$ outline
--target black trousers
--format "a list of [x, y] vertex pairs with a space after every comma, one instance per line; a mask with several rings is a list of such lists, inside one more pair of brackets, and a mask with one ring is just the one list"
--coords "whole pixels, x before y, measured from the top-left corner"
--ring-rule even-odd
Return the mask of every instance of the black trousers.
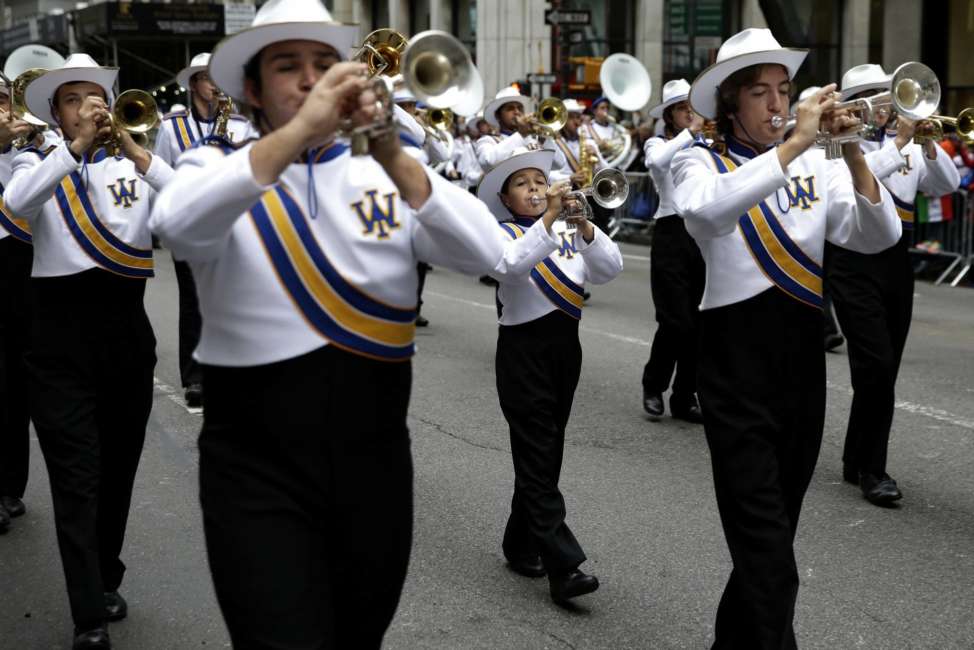
[[606, 234], [609, 234], [609, 230], [610, 222], [615, 210], [611, 208], [606, 208], [601, 206], [590, 197], [586, 198], [593, 212], [592, 223]]
[[802, 501], [817, 462], [823, 432], [825, 401], [825, 368], [820, 311], [802, 304], [775, 288], [740, 303], [702, 311], [698, 386], [711, 456], [718, 508], [733, 564], [733, 568], [717, 611], [714, 648], [796, 648], [793, 620], [799, 582], [793, 547]]
[[29, 289], [33, 252], [31, 245], [9, 236], [0, 241], [0, 496], [23, 497], [28, 479], [29, 465], [29, 424], [28, 383], [25, 360], [30, 338], [30, 312]]
[[699, 306], [705, 286], [705, 264], [697, 245], [687, 231], [684, 220], [676, 215], [658, 218], [655, 222], [650, 265], [651, 288], [658, 326], [654, 338], [649, 359], [644, 368], [642, 380], [643, 390], [648, 393], [663, 393], [668, 389], [675, 369], [676, 373], [672, 394], [687, 397], [696, 394], [697, 339], [699, 326]]
[[557, 310], [521, 326], [500, 326], [496, 356], [496, 379], [500, 406], [509, 425], [515, 478], [512, 506], [503, 539], [503, 554], [511, 560], [540, 557], [548, 572], [557, 574], [572, 570], [585, 561], [586, 556], [565, 521], [566, 506], [558, 485], [563, 457], [565, 433], [581, 368], [582, 355], [578, 335], [578, 321]]
[[411, 385], [411, 364], [375, 361], [327, 346], [297, 358], [247, 369], [205, 366], [204, 423], [200, 438], [200, 493], [209, 561], [218, 600], [236, 649], [378, 648], [396, 609], [407, 570], [412, 534], [412, 464], [406, 419]]
[[95, 268], [72, 276], [32, 279], [33, 317], [32, 345], [27, 357], [30, 385], [31, 412], [50, 478], [56, 528], [73, 620], [78, 628], [89, 628], [101, 622], [104, 616], [103, 592], [118, 589], [126, 567], [120, 560], [133, 486], [152, 404], [155, 339], [143, 306], [145, 281], [124, 278]]
[[179, 359], [181, 382], [183, 387], [202, 382], [202, 370], [192, 355], [200, 340], [202, 325], [202, 320], [195, 281], [188, 263], [173, 258], [179, 296], [179, 316], [178, 320], [179, 336]]
[[827, 279], [823, 283], [823, 324], [825, 336], [835, 335], [840, 334], [836, 320], [833, 307], [833, 302], [830, 288]]
[[888, 445], [894, 410], [896, 381], [912, 318], [914, 278], [908, 251], [907, 234], [896, 245], [876, 255], [866, 255], [829, 245], [826, 252], [826, 271], [840, 325], [847, 340], [852, 385], [854, 393], [843, 453], [844, 463], [860, 471], [878, 476], [886, 473]]
[[417, 287], [417, 317], [420, 314], [423, 303], [422, 295], [425, 286], [426, 276], [428, 272], [432, 267], [426, 263], [421, 261], [417, 263], [418, 286]]

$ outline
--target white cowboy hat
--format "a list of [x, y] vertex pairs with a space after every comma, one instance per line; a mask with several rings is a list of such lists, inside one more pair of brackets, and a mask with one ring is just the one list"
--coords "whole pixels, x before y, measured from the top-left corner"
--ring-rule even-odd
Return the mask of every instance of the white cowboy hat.
[[664, 110], [674, 104], [687, 100], [690, 92], [691, 86], [686, 80], [681, 78], [667, 82], [664, 86], [662, 92], [662, 102], [650, 109], [649, 116], [655, 119], [662, 118]]
[[810, 86], [802, 90], [797, 99], [790, 107], [790, 114], [793, 115], [796, 113], [798, 104], [814, 94], [821, 90], [821, 86]]
[[484, 175], [478, 187], [477, 197], [484, 202], [497, 220], [502, 222], [510, 220], [514, 217], [500, 199], [500, 192], [505, 182], [509, 176], [520, 170], [530, 168], [539, 169], [548, 179], [554, 154], [554, 150], [529, 150], [525, 148], [517, 148], [510, 157], [499, 163]]
[[789, 78], [793, 78], [806, 57], [809, 50], [782, 47], [774, 37], [769, 29], [749, 28], [736, 34], [723, 43], [718, 52], [716, 62], [698, 75], [691, 87], [689, 99], [695, 112], [707, 119], [717, 119], [717, 94], [720, 84], [735, 72], [754, 65], [763, 64], [780, 64], [787, 69]]
[[527, 114], [533, 112], [533, 103], [530, 98], [520, 94], [518, 90], [512, 86], [501, 89], [494, 98], [484, 108], [484, 119], [495, 128], [501, 128], [496, 113], [503, 105], [514, 102], [519, 103], [522, 107], [522, 113]]
[[397, 88], [393, 93], [393, 102], [397, 104], [400, 103], [417, 103], [417, 99], [408, 87], [402, 86], [404, 87]]
[[891, 76], [886, 73], [880, 65], [874, 64], [863, 64], [849, 69], [842, 77], [840, 90], [842, 101], [852, 96], [868, 90], [888, 90], [890, 86]]
[[328, 10], [317, 0], [270, 0], [257, 11], [251, 27], [224, 38], [216, 47], [209, 62], [209, 74], [216, 86], [233, 99], [245, 102], [244, 66], [256, 55], [267, 46], [277, 42], [293, 40], [306, 40], [324, 43], [333, 47], [341, 59], [347, 59], [350, 51], [358, 36], [358, 26], [334, 22]]
[[200, 72], [206, 71], [211, 57], [211, 53], [205, 52], [195, 55], [191, 60], [190, 65], [184, 68], [177, 74], [176, 79], [177, 84], [188, 91], [190, 90], [190, 81], [193, 75]]
[[572, 98], [568, 98], [563, 101], [567, 113], [583, 113], [586, 107], [576, 100]]
[[465, 124], [466, 128], [476, 128], [477, 125], [481, 120], [485, 120], [485, 118], [482, 111], [471, 116], [466, 119]]
[[69, 56], [62, 67], [47, 72], [30, 83], [25, 90], [25, 103], [29, 112], [39, 119], [52, 126], [57, 123], [52, 112], [53, 100], [57, 89], [66, 83], [91, 82], [101, 87], [105, 91], [107, 105], [112, 105], [114, 99], [113, 88], [118, 72], [118, 67], [101, 67], [88, 54], [77, 53]]

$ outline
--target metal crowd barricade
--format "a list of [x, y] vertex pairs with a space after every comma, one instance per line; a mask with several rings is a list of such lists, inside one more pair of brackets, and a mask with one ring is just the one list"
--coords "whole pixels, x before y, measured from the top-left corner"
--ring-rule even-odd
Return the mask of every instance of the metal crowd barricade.
[[[969, 193], [965, 190], [959, 190], [952, 195], [953, 203], [953, 218], [947, 221], [918, 223], [915, 233], [915, 244], [914, 251], [929, 256], [950, 259], [949, 263], [936, 279], [934, 284], [939, 285], [949, 281], [951, 286], [956, 287], [970, 270], [974, 256], [974, 201], [970, 200]], [[937, 240], [940, 244], [940, 250], [932, 251], [916, 247], [919, 242]]]
[[613, 216], [613, 222], [610, 233], [613, 238], [625, 238], [635, 236], [647, 236], [653, 222], [652, 218], [655, 213], [659, 200], [658, 194], [648, 172], [625, 172], [626, 179], [629, 183], [629, 198], [623, 206], [617, 208]]

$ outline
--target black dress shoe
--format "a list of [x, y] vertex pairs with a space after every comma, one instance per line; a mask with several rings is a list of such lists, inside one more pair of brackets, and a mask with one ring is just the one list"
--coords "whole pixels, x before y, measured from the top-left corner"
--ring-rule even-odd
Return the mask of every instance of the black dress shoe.
[[424, 317], [418, 314], [415, 320], [415, 325], [418, 327], [425, 327], [429, 326], [429, 320]]
[[515, 559], [508, 559], [508, 566], [515, 572], [523, 576], [533, 578], [543, 577], [547, 574], [539, 556], [532, 557]]
[[0, 506], [8, 513], [11, 518], [22, 516], [26, 511], [25, 505], [21, 499], [16, 497], [2, 496], [4, 497], [0, 497]]
[[845, 341], [844, 337], [839, 334], [829, 334], [825, 336], [824, 343], [824, 347], [825, 351], [832, 351], [841, 346]]
[[889, 475], [885, 474], [879, 477], [871, 474], [862, 473], [860, 477], [860, 487], [865, 498], [875, 505], [882, 506], [887, 506], [902, 498], [902, 494], [898, 488], [896, 483]]
[[0, 505], [0, 534], [6, 533], [9, 527], [11, 522], [10, 517], [6, 510]]
[[695, 395], [691, 395], [688, 397], [673, 395], [670, 399], [670, 407], [671, 413], [674, 418], [681, 419], [692, 423], [703, 424], [703, 419], [702, 412]]
[[479, 282], [485, 285], [490, 286], [494, 286], [494, 287], [498, 286], [498, 281], [491, 277], [492, 276], [484, 275], [479, 277]]
[[81, 632], [75, 629], [75, 636], [72, 648], [75, 650], [110, 650], [112, 646], [108, 632], [105, 626], [103, 626]]
[[587, 291], [583, 291], [583, 301], [588, 301], [591, 297], [591, 293]]
[[643, 409], [652, 417], [650, 418], [654, 421], [658, 420], [664, 413], [664, 404], [662, 396], [660, 393], [652, 393], [644, 390], [643, 393]]
[[200, 408], [203, 404], [203, 386], [199, 383], [192, 383], [185, 389], [185, 400], [188, 407], [193, 408]]
[[586, 574], [576, 569], [569, 572], [556, 575], [549, 574], [550, 593], [553, 600], [557, 603], [564, 603], [573, 598], [596, 591], [599, 586], [599, 580], [594, 576]]
[[842, 475], [845, 482], [855, 485], [859, 485], [860, 481], [859, 471], [849, 464], [844, 463]]
[[127, 617], [127, 603], [118, 591], [104, 592], [104, 598], [105, 616], [108, 621], [118, 621]]

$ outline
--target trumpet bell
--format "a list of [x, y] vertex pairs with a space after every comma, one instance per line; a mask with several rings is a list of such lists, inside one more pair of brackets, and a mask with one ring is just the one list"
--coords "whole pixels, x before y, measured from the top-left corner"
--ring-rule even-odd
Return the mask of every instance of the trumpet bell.
[[966, 140], [974, 139], [974, 108], [966, 108], [957, 115], [955, 128], [959, 136]]
[[604, 60], [600, 70], [600, 82], [604, 94], [611, 104], [625, 111], [637, 111], [643, 108], [649, 101], [652, 91], [652, 82], [649, 74], [639, 60], [629, 54], [621, 53], [615, 53]]
[[437, 130], [448, 131], [451, 127], [454, 120], [452, 110], [445, 108], [434, 108], [427, 111], [427, 121], [429, 126]]
[[593, 178], [591, 188], [591, 194], [594, 201], [600, 206], [611, 209], [623, 205], [627, 200], [629, 193], [629, 184], [623, 172], [612, 168], [606, 168], [596, 173]]
[[118, 128], [123, 129], [134, 134], [143, 134], [147, 133], [157, 126], [159, 120], [157, 106], [155, 101], [150, 94], [142, 90], [130, 89], [120, 94], [116, 99], [112, 108], [112, 114]]
[[890, 93], [891, 104], [894, 110], [912, 120], [923, 120], [934, 114], [941, 98], [941, 86], [936, 74], [927, 66], [918, 62], [907, 62], [898, 67], [891, 78]]
[[418, 100], [436, 108], [443, 108], [481, 104], [483, 100], [483, 86], [481, 78], [472, 62], [466, 47], [457, 39], [448, 33], [436, 30], [428, 30], [418, 34], [409, 41], [402, 58], [402, 72], [405, 81]]
[[402, 52], [408, 41], [402, 34], [390, 28], [383, 28], [371, 32], [366, 38], [361, 48], [352, 59], [364, 61], [368, 67], [369, 76], [375, 76], [380, 74], [386, 76], [394, 76], [400, 73]]
[[537, 116], [539, 125], [543, 128], [549, 131], [554, 132], [560, 131], [567, 123], [568, 113], [563, 101], [559, 98], [551, 97], [542, 101], [537, 110]]

